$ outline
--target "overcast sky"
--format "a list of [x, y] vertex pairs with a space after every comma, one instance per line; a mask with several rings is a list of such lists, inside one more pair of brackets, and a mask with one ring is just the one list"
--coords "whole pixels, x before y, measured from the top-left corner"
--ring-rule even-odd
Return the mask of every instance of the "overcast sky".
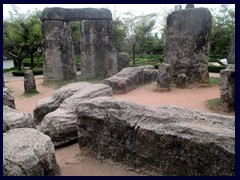
[[[120, 13], [131, 11], [137, 15], [152, 13], [158, 13], [162, 8], [171, 9], [177, 4], [16, 4], [19, 8], [19, 12], [22, 13], [26, 12], [29, 10], [36, 10], [34, 9], [42, 10], [47, 7], [53, 7], [74, 8], [84, 8], [88, 7], [97, 8], [107, 8], [111, 10], [113, 14], [114, 10], [116, 9], [117, 14], [122, 14]], [[3, 16], [4, 18], [9, 17], [9, 11], [13, 11], [12, 10], [11, 4], [3, 4]], [[218, 4], [195, 4], [195, 8], [196, 7], [217, 8], [221, 6]], [[186, 4], [181, 4], [183, 9], [184, 7], [185, 9]], [[231, 5], [231, 7], [235, 8], [235, 5]]]

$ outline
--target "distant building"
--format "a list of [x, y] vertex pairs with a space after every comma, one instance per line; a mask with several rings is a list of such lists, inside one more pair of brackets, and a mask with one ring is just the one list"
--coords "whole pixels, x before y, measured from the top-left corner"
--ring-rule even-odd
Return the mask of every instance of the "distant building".
[[175, 12], [177, 10], [181, 10], [182, 9], [181, 5], [175, 5]]
[[3, 69], [8, 69], [14, 67], [14, 62], [12, 58], [8, 56], [3, 55]]

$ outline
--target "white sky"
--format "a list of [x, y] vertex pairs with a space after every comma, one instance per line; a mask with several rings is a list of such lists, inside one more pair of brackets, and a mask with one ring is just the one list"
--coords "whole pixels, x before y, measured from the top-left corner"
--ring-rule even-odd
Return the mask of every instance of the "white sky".
[[[19, 8], [19, 12], [22, 13], [26, 12], [29, 10], [36, 10], [34, 9], [42, 10], [47, 7], [53, 7], [74, 8], [84, 8], [88, 7], [95, 8], [107, 8], [111, 10], [113, 15], [114, 9], [116, 9], [117, 13], [118, 14], [122, 14], [120, 13], [131, 11], [137, 15], [152, 13], [158, 13], [162, 8], [171, 9], [177, 4], [16, 4]], [[12, 10], [11, 4], [3, 4], [3, 18], [5, 18], [9, 16], [9, 11], [13, 11]], [[216, 8], [220, 7], [220, 4], [194, 4], [196, 8], [197, 7]], [[185, 8], [186, 4], [181, 4], [183, 9]], [[235, 7], [234, 3], [230, 6], [235, 9]]]

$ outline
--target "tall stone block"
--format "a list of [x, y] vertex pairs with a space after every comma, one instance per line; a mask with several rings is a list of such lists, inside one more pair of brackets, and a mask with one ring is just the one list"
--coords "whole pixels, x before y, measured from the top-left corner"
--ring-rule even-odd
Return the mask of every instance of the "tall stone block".
[[209, 78], [208, 67], [208, 56], [210, 49], [210, 38], [212, 22], [212, 18], [211, 14], [209, 10], [205, 8], [187, 8], [189, 9], [175, 11], [170, 14], [167, 18], [167, 33], [166, 37], [165, 58], [165, 62], [171, 64], [171, 69], [172, 77], [176, 79], [179, 74], [185, 74], [189, 77], [188, 80], [190, 82], [208, 82]]
[[230, 44], [229, 47], [228, 55], [227, 60], [228, 64], [235, 64], [235, 33], [234, 33], [231, 38]]
[[74, 57], [74, 50], [72, 42], [71, 34], [71, 30], [68, 22], [59, 20], [44, 20], [42, 23], [42, 30], [44, 39], [43, 40], [43, 58], [44, 64], [43, 62], [44, 76], [44, 81], [52, 81], [61, 80], [66, 79], [64, 80], [76, 79], [76, 67]]
[[233, 64], [229, 64], [227, 68], [223, 70], [221, 70], [220, 75], [220, 84], [219, 82], [220, 96], [221, 104], [223, 105], [226, 110], [231, 111], [235, 110], [235, 67]]
[[25, 93], [37, 92], [36, 91], [36, 85], [34, 75], [32, 70], [29, 70], [25, 72], [24, 75], [24, 87]]
[[81, 50], [81, 74], [83, 79], [95, 78], [99, 78], [103, 79], [111, 76], [117, 73], [118, 71], [117, 51], [115, 46], [115, 42], [114, 35], [112, 29], [112, 25], [110, 20], [85, 20], [81, 22], [81, 46], [80, 44]]

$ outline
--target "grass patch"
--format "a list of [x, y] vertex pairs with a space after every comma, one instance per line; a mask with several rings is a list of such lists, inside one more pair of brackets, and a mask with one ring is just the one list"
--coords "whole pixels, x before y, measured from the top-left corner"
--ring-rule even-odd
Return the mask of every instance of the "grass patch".
[[30, 97], [40, 94], [39, 93], [36, 89], [36, 91], [26, 93], [25, 91], [23, 94], [23, 96], [27, 98], [31, 98]]
[[3, 73], [11, 72], [14, 71], [15, 71], [19, 68], [16, 68], [12, 67], [14, 68], [4, 69], [3, 68]]
[[232, 112], [234, 112], [234, 109], [233, 111], [228, 109], [221, 104], [220, 98], [216, 98], [214, 99], [210, 99], [206, 101], [205, 102], [205, 103], [207, 106], [208, 107], [212, 110], [216, 112], [229, 112], [227, 113]]
[[219, 78], [217, 77], [209, 77], [209, 84], [212, 85], [218, 85], [219, 83]]

